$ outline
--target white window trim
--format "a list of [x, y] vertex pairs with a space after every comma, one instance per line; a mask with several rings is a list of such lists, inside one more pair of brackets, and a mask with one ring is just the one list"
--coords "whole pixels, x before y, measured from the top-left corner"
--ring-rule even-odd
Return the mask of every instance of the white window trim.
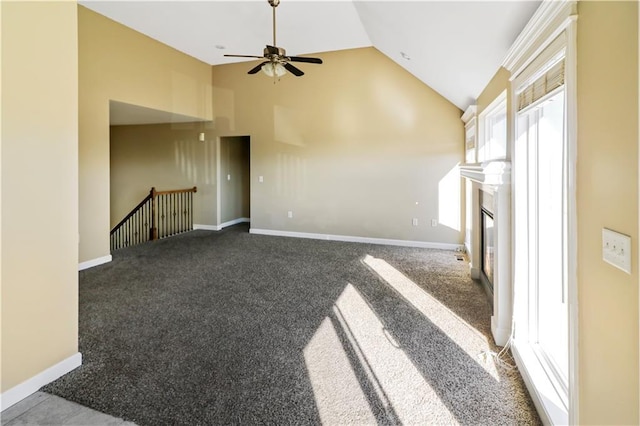
[[[482, 148], [484, 149], [487, 142], [486, 133], [487, 123], [490, 118], [502, 112], [506, 114], [508, 113], [507, 106], [507, 90], [504, 90], [480, 113], [478, 121], [478, 127], [476, 133], [476, 160], [480, 162], [498, 161], [508, 159], [508, 150], [506, 145], [505, 148], [505, 155], [498, 157], [483, 158], [481, 161], [479, 155], [479, 149]], [[505, 136], [508, 144], [508, 133]]]
[[[502, 65], [511, 73], [512, 88], [511, 95], [512, 105], [515, 105], [517, 89], [533, 77], [539, 67], [535, 66], [534, 62], [540, 62], [541, 67], [554, 54], [559, 53], [553, 47], [561, 34], [565, 34], [561, 42], [565, 57], [565, 99], [567, 106], [568, 192], [568, 256], [569, 334], [569, 405], [568, 410], [564, 407], [558, 394], [555, 399], [549, 389], [554, 389], [551, 381], [540, 364], [535, 362], [537, 358], [528, 345], [519, 344], [517, 336], [514, 340], [513, 349], [514, 357], [544, 424], [579, 424], [578, 371], [579, 360], [578, 351], [577, 245], [576, 173], [577, 141], [576, 41], [577, 0], [545, 0], [516, 40]], [[513, 107], [507, 120], [512, 124], [508, 137], [509, 145], [508, 151], [512, 153], [515, 138], [517, 110]], [[515, 224], [515, 209], [512, 209], [512, 219]], [[514, 251], [516, 247], [515, 241], [512, 245]]]
[[[465, 123], [465, 164], [472, 164], [476, 162], [477, 156], [477, 147], [478, 143], [477, 130], [476, 119], [477, 105], [470, 105], [464, 113], [460, 119]], [[473, 161], [469, 162], [467, 160], [467, 144], [469, 137], [469, 133], [473, 133]]]

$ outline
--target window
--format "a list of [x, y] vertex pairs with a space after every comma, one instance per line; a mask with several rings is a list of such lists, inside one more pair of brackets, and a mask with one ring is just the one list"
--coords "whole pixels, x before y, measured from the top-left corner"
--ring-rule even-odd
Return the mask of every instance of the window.
[[519, 116], [518, 125], [523, 127], [528, 140], [528, 200], [529, 208], [527, 220], [530, 238], [528, 244], [530, 270], [529, 275], [529, 287], [531, 296], [528, 302], [530, 314], [528, 340], [533, 346], [548, 374], [552, 375], [560, 386], [560, 392], [566, 396], [568, 364], [568, 317], [565, 274], [566, 264], [566, 247], [565, 204], [563, 186], [564, 180], [564, 91], [560, 91]]
[[465, 134], [466, 138], [465, 143], [465, 159], [466, 163], [475, 163], [476, 159], [476, 134], [475, 117], [465, 125]]
[[518, 309], [520, 313], [517, 322], [517, 339], [530, 349], [552, 384], [565, 407], [568, 407], [569, 353], [569, 319], [567, 285], [568, 280], [567, 165], [567, 145], [565, 92], [564, 81], [564, 58], [556, 58], [543, 67], [517, 92], [518, 110], [516, 118], [515, 165], [520, 172], [516, 174], [515, 187], [516, 195], [516, 260], [526, 271], [517, 278], [515, 284], [516, 292], [521, 294]]
[[476, 118], [476, 105], [470, 105], [464, 113], [461, 118], [465, 125], [465, 163], [470, 164], [476, 162]]
[[502, 66], [511, 73], [512, 112], [508, 117], [513, 129], [510, 139], [509, 153], [512, 161], [513, 250], [514, 330], [512, 352], [544, 424], [581, 424], [578, 414], [577, 289], [576, 259], [577, 247], [576, 177], [577, 152], [576, 67], [577, 32], [577, 1], [543, 2], [512, 47]]
[[479, 163], [492, 160], [500, 160], [506, 158], [507, 137], [507, 113], [506, 90], [494, 100], [483, 112], [480, 116], [481, 129], [477, 155]]

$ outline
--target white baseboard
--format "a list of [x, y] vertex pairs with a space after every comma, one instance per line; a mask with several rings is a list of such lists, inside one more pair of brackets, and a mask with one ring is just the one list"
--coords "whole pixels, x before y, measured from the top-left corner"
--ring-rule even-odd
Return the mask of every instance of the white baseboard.
[[80, 271], [94, 267], [103, 264], [108, 263], [112, 261], [112, 255], [109, 255], [83, 262], [79, 263], [78, 270]]
[[480, 278], [480, 269], [470, 264], [470, 275], [472, 279], [476, 279], [479, 280]]
[[337, 235], [310, 233], [285, 231], [250, 228], [250, 233], [262, 235], [278, 236], [324, 240], [363, 243], [399, 246], [407, 247], [426, 248], [450, 250], [461, 250], [464, 246], [460, 244], [438, 243], [417, 241], [389, 239]]
[[78, 367], [82, 364], [82, 356], [79, 352], [50, 367], [36, 375], [14, 387], [4, 392], [0, 396], [0, 412], [19, 402], [37, 391], [42, 387], [50, 383]]
[[242, 223], [250, 223], [250, 219], [248, 218], [238, 218], [233, 220], [232, 220], [221, 224], [220, 227], [222, 229], [226, 227], [231, 226]]
[[504, 328], [498, 327], [495, 320], [495, 316], [491, 316], [491, 329], [496, 345], [501, 346], [505, 346], [507, 343], [511, 335], [511, 328]]
[[219, 231], [227, 227], [235, 225], [241, 223], [250, 223], [250, 218], [239, 218], [226, 222], [219, 225], [212, 225], [194, 224], [193, 227], [194, 230], [202, 230]]
[[194, 230], [202, 230], [217, 231], [221, 230], [221, 227], [216, 225], [208, 225], [198, 224], [194, 224], [193, 227]]

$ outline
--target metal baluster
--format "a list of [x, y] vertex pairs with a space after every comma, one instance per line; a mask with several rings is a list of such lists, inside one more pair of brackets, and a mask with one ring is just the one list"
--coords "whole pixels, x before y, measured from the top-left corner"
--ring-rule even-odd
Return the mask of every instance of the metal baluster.
[[144, 223], [145, 233], [146, 235], [144, 241], [147, 241], [148, 236], [149, 232], [148, 230], [149, 226], [148, 213], [148, 206], [149, 205], [145, 204], [143, 209], [144, 211]]
[[173, 225], [172, 234], [176, 234], [177, 232], [177, 226], [176, 207], [176, 194], [172, 194], [172, 203], [173, 217], [173, 221], [172, 219]]

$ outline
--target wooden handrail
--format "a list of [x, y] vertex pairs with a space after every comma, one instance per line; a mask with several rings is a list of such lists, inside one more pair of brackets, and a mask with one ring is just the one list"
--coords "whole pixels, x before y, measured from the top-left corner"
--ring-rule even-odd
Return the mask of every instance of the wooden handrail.
[[151, 189], [153, 190], [155, 195], [163, 195], [181, 193], [187, 193], [191, 192], [196, 193], [197, 191], [197, 187], [192, 187], [194, 188], [183, 189], [173, 190], [161, 191], [157, 191], [156, 192], [154, 188]]
[[151, 199], [152, 199], [152, 194], [150, 191], [150, 194], [141, 201], [136, 207], [132, 209], [130, 213], [123, 219], [112, 229], [110, 233], [111, 235], [121, 226], [129, 219], [147, 202]]
[[162, 191], [157, 191], [153, 186], [148, 195], [110, 231], [112, 250], [133, 244], [151, 240], [155, 240], [193, 229], [193, 198], [192, 194], [197, 192], [197, 187], [182, 189]]

